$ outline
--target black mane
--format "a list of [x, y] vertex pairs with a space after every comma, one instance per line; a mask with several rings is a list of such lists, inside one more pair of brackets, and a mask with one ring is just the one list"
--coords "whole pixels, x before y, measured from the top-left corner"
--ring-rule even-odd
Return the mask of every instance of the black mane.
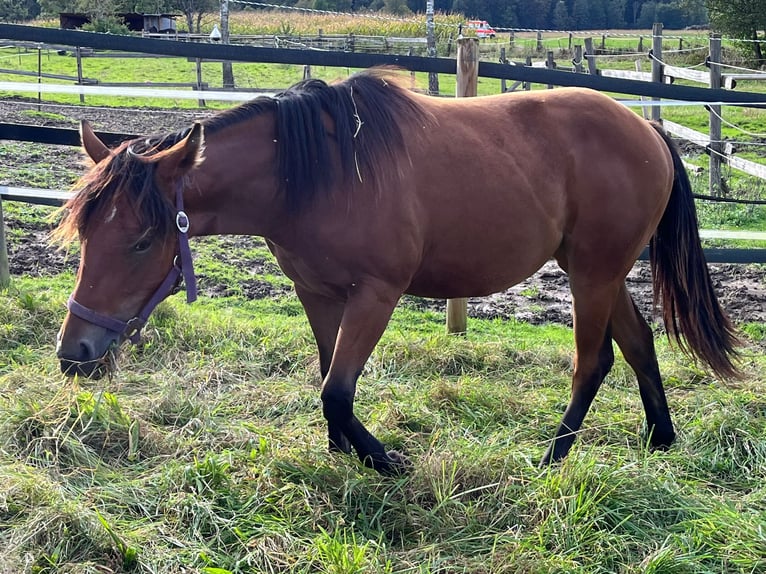
[[[213, 132], [268, 110], [276, 112], [280, 185], [289, 209], [294, 211], [304, 207], [317, 193], [329, 190], [337, 184], [362, 182], [373, 189], [380, 188], [386, 178], [395, 178], [399, 170], [391, 169], [406, 152], [407, 144], [401, 126], [428, 125], [431, 117], [410, 96], [391, 71], [378, 69], [360, 72], [341, 82], [332, 84], [316, 79], [304, 80], [272, 98], [259, 98], [213, 117], [204, 123], [207, 133]], [[333, 128], [329, 134], [323, 121], [325, 115], [330, 118]], [[335, 165], [331, 159], [333, 148], [340, 159], [340, 165]]]
[[[302, 81], [274, 97], [262, 96], [202, 121], [206, 134], [221, 132], [232, 125], [264, 113], [276, 113], [278, 148], [278, 175], [282, 192], [289, 210], [296, 211], [308, 205], [317, 194], [343, 184], [352, 187], [361, 183], [373, 190], [381, 190], [385, 181], [394, 182], [400, 172], [395, 166], [407, 153], [407, 145], [401, 126], [426, 125], [432, 121], [429, 115], [397, 81], [396, 76], [389, 70], [374, 69], [358, 73], [341, 82], [331, 84], [315, 79]], [[89, 223], [115, 205], [119, 193], [127, 193], [145, 225], [160, 236], [172, 232], [173, 209], [170, 199], [159, 193], [154, 182], [155, 163], [145, 161], [146, 157], [167, 149], [183, 139], [191, 128], [173, 133], [140, 138], [121, 144], [110, 158], [100, 163], [80, 180], [74, 189], [78, 192], [66, 207], [68, 214], [57, 234], [62, 239], [72, 239], [76, 234], [87, 235]], [[323, 121], [328, 117], [332, 127], [328, 132]], [[336, 156], [340, 159], [339, 166], [331, 159]]]

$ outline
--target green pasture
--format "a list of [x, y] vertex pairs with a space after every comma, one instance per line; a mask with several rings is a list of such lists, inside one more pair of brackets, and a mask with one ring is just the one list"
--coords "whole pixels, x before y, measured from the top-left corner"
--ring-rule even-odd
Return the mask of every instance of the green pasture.
[[[498, 574], [522, 573], [689, 574], [766, 572], [766, 327], [760, 323], [742, 324], [744, 379], [719, 382], [669, 344], [656, 324], [656, 344], [678, 440], [668, 452], [650, 452], [645, 445], [642, 407], [633, 373], [619, 355], [589, 414], [573, 450], [564, 463], [544, 470], [536, 467], [568, 401], [573, 345], [571, 328], [555, 325], [534, 326], [515, 320], [470, 320], [467, 337], [445, 335], [443, 313], [422, 310], [417, 299], [404, 297], [360, 380], [355, 411], [389, 447], [406, 452], [413, 465], [409, 475], [382, 479], [352, 457], [329, 454], [319, 395], [318, 362], [311, 333], [298, 301], [261, 240], [232, 243], [227, 237], [193, 241], [197, 274], [229, 284], [228, 292], [186, 306], [182, 295], [173, 296], [155, 311], [140, 345], [124, 348], [119, 369], [110, 380], [65, 379], [59, 372], [54, 344], [77, 269], [34, 277], [14, 276], [9, 288], [0, 291], [0, 573], [49, 574], [159, 573]], [[0, 144], [0, 184], [67, 188], [80, 174], [62, 159], [71, 150], [3, 140]], [[84, 75], [108, 81], [195, 81], [193, 61], [143, 58], [115, 60], [84, 58]], [[762, 207], [698, 204], [702, 227], [764, 230], [766, 218]], [[51, 229], [53, 209], [4, 201], [6, 232], [11, 243]], [[302, 66], [234, 64], [236, 82], [259, 89], [288, 86], [302, 77]], [[138, 107], [196, 107], [196, 101], [88, 98], [86, 105]], [[755, 134], [766, 130], [763, 112], [726, 107], [725, 118]], [[669, 118], [704, 132], [708, 115], [700, 108], [673, 107], [662, 112]], [[725, 171], [732, 196], [764, 199], [762, 183]], [[75, 58], [50, 52], [40, 59], [45, 72], [75, 75]], [[0, 68], [37, 69], [37, 56], [1, 49]], [[241, 286], [254, 277], [273, 285], [276, 297], [247, 299]], [[220, 64], [204, 63], [202, 80], [220, 86]], [[312, 75], [330, 80], [353, 70], [314, 67]], [[480, 93], [499, 93], [499, 80], [479, 80]], [[240, 262], [263, 257], [268, 263], [255, 274]], [[707, 172], [691, 178], [696, 191], [706, 193]], [[443, 93], [454, 93], [454, 77], [439, 77]], [[44, 96], [44, 101], [75, 104], [79, 97]], [[12, 167], [13, 157], [33, 157], [29, 165]], [[738, 139], [744, 136], [725, 126], [724, 134]], [[425, 74], [416, 75], [417, 86], [428, 86]]]
[[[766, 361], [764, 325], [745, 324], [744, 380], [717, 382], [657, 336], [658, 351], [679, 439], [667, 453], [651, 453], [644, 447], [641, 404], [632, 372], [619, 357], [597, 399], [573, 451], [563, 464], [544, 470], [536, 466], [568, 400], [572, 345], [571, 330], [555, 325], [537, 327], [513, 320], [471, 320], [466, 338], [445, 335], [443, 314], [419, 310], [415, 300], [405, 298], [364, 372], [358, 390], [357, 413], [387, 445], [405, 451], [414, 465], [409, 475], [385, 479], [361, 466], [355, 458], [328, 453], [319, 397], [318, 365], [310, 331], [295, 294], [250, 301], [236, 293], [187, 305], [177, 295], [157, 309], [139, 346], [125, 348], [118, 373], [101, 382], [63, 378], [54, 357], [54, 342], [75, 270], [38, 279], [19, 277], [0, 296], [0, 566], [1, 572], [336, 573], [758, 572], [766, 569]], [[220, 238], [194, 242], [198, 273], [225, 278], [234, 287], [251, 275], [235, 261], [266, 250], [260, 241], [233, 249]], [[51, 210], [29, 207], [8, 212], [10, 221], [42, 221]], [[266, 269], [262, 278], [283, 286], [284, 279]]]

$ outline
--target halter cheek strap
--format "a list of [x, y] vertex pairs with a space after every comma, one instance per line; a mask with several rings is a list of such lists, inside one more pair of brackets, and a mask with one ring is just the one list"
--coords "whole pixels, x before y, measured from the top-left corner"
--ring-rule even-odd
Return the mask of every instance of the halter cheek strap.
[[197, 288], [188, 236], [190, 225], [189, 219], [183, 208], [183, 187], [180, 181], [176, 188], [176, 213], [175, 220], [178, 236], [178, 254], [165, 278], [148, 301], [137, 315], [128, 321], [124, 321], [98, 312], [78, 303], [72, 294], [67, 303], [68, 310], [77, 317], [113, 332], [135, 344], [140, 340], [140, 331], [146, 323], [151, 313], [161, 301], [173, 292], [181, 277], [183, 278], [187, 296], [187, 303], [191, 303], [197, 299]]

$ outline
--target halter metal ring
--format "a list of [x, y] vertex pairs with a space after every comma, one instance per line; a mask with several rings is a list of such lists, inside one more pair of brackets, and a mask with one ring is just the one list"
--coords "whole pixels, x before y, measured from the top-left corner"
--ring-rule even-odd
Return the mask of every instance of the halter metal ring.
[[176, 225], [178, 230], [182, 233], [187, 233], [190, 226], [190, 222], [188, 216], [183, 210], [179, 210], [176, 215]]

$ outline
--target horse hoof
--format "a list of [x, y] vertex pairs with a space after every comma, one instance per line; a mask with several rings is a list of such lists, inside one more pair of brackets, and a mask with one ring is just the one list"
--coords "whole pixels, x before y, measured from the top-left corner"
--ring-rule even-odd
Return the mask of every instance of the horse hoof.
[[397, 476], [409, 473], [412, 469], [413, 465], [409, 458], [400, 452], [393, 450], [391, 450], [386, 453], [391, 462], [389, 464], [391, 471], [389, 475]]
[[675, 441], [676, 435], [672, 430], [670, 433], [661, 434], [655, 431], [648, 436], [646, 436], [649, 433], [645, 433], [645, 441], [648, 439], [649, 447], [650, 451], [657, 452], [664, 452], [668, 450]]
[[376, 457], [368, 457], [365, 461], [365, 465], [372, 468], [382, 475], [395, 477], [407, 474], [413, 466], [410, 460], [404, 455], [397, 451], [392, 450], [385, 453], [385, 455]]
[[675, 440], [675, 433], [671, 437], [659, 440], [654, 440], [654, 437], [650, 442], [650, 450], [653, 452], [665, 452], [669, 450]]

